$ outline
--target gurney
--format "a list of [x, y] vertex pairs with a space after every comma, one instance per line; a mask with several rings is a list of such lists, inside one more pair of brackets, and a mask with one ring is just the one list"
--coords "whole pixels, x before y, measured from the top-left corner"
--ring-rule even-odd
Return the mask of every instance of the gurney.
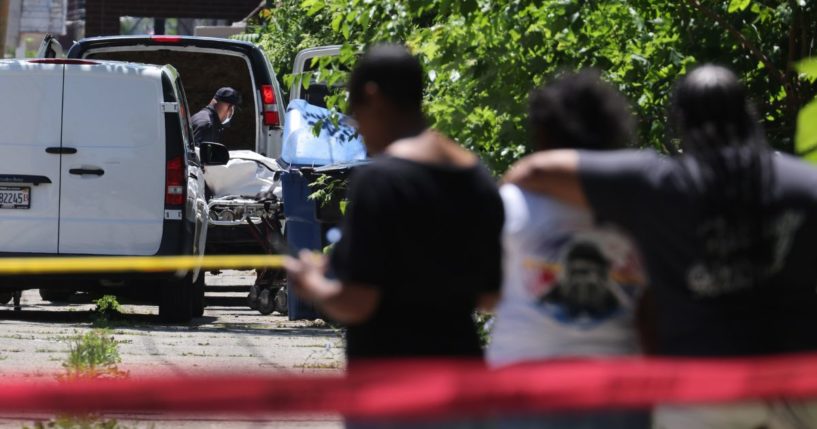
[[[281, 177], [284, 168], [275, 160], [251, 151], [230, 151], [230, 160], [226, 166], [207, 167], [206, 178], [209, 193], [208, 204], [209, 208], [207, 254], [279, 254], [284, 252], [286, 247], [284, 233], [285, 221], [283, 211]], [[266, 315], [276, 311], [282, 314], [287, 313], [286, 274], [280, 269], [259, 270], [248, 295], [248, 306]]]

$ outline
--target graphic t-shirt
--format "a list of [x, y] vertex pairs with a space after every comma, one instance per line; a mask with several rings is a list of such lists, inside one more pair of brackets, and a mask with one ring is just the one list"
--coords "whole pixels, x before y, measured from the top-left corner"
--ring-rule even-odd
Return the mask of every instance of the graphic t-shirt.
[[503, 231], [504, 275], [501, 301], [496, 312], [496, 319], [487, 355], [490, 365], [502, 365], [557, 356], [595, 356], [632, 354], [638, 350], [634, 319], [637, 301], [645, 283], [638, 253], [630, 240], [615, 229], [595, 226], [591, 214], [543, 196], [524, 191], [513, 185], [504, 185], [500, 191], [504, 203], [506, 220]]
[[343, 234], [333, 253], [331, 265], [339, 280], [377, 288], [380, 292], [380, 300], [374, 315], [362, 324], [349, 326], [347, 332], [347, 355], [351, 362], [364, 358], [395, 357], [481, 357], [482, 353], [473, 318], [473, 313], [480, 293], [499, 291], [501, 276], [501, 256], [500, 235], [503, 222], [502, 205], [495, 182], [482, 165], [465, 168], [421, 163], [389, 156], [375, 159], [372, 163], [357, 170], [352, 177], [348, 195], [350, 200], [342, 228]]
[[[665, 158], [652, 151], [623, 151], [602, 153], [584, 151], [580, 153], [579, 171], [583, 188], [593, 212], [599, 219], [616, 224], [631, 233], [642, 253], [654, 293], [657, 322], [657, 352], [662, 354], [704, 356], [762, 354], [817, 350], [817, 229], [817, 170], [790, 155], [768, 153], [773, 174], [767, 202], [763, 207], [764, 228], [754, 229], [730, 223], [710, 209], [701, 178], [701, 165], [692, 157]], [[757, 267], [747, 258], [725, 259], [726, 263], [707, 255], [734, 255], [760, 229], [765, 252], [769, 252], [768, 266]]]

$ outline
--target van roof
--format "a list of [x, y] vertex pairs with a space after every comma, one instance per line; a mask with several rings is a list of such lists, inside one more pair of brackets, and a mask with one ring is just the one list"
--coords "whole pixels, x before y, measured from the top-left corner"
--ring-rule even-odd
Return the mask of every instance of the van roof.
[[69, 53], [69, 57], [78, 57], [86, 50], [103, 48], [107, 47], [130, 46], [136, 45], [147, 46], [187, 47], [211, 48], [232, 50], [245, 53], [259, 49], [255, 44], [245, 41], [230, 39], [206, 37], [166, 35], [162, 36], [138, 35], [136, 36], [101, 36], [86, 38], [79, 41], [72, 46]]
[[96, 66], [101, 65], [107, 65], [127, 68], [136, 71], [141, 71], [151, 69], [160, 71], [171, 66], [162, 66], [158, 65], [117, 61], [101, 60], [82, 60], [59, 58], [32, 58], [30, 59], [6, 59], [0, 60], [0, 64], [20, 64], [35, 65], [39, 64], [43, 65], [48, 64], [69, 64]]

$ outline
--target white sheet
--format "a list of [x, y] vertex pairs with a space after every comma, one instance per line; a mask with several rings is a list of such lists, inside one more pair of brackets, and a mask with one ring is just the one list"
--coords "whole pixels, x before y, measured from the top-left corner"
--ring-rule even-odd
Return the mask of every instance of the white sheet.
[[205, 179], [207, 184], [213, 192], [215, 198], [238, 195], [252, 197], [260, 193], [271, 190], [280, 199], [282, 195], [280, 179], [281, 168], [274, 159], [265, 157], [253, 151], [239, 150], [230, 152], [230, 160], [225, 166], [207, 166], [205, 170]]

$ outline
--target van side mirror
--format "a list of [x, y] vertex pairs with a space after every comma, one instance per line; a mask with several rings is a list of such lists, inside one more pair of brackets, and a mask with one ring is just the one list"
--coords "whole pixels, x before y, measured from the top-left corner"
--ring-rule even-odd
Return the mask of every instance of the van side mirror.
[[199, 149], [199, 155], [203, 165], [223, 165], [227, 164], [230, 158], [229, 152], [225, 146], [219, 143], [211, 142], [201, 142]]

